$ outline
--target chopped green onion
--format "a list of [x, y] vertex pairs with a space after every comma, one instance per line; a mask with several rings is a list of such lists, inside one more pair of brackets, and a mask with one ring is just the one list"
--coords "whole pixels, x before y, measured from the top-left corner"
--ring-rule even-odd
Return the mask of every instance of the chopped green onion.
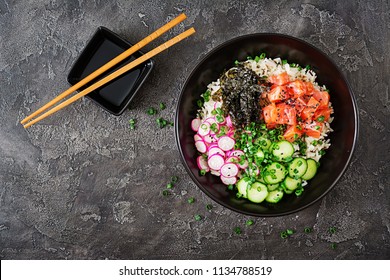
[[130, 129], [134, 130], [135, 129], [135, 125], [136, 121], [135, 119], [130, 119], [129, 122]]
[[310, 70], [311, 68], [311, 66], [310, 65], [306, 65], [305, 68], [306, 70]]
[[174, 183], [176, 183], [178, 181], [178, 177], [176, 176], [172, 176], [171, 178], [171, 182]]
[[283, 65], [287, 64], [287, 60], [282, 60], [282, 65]]
[[298, 130], [302, 130], [302, 127], [300, 125], [296, 125], [296, 127]]
[[323, 122], [325, 118], [322, 114], [321, 116], [317, 118], [318, 123], [319, 122]]
[[242, 231], [240, 227], [235, 227], [234, 230], [235, 233], [238, 234], [238, 235], [242, 233]]
[[329, 246], [333, 249], [336, 249], [337, 248], [337, 244], [335, 243], [333, 243]]
[[213, 207], [211, 204], [207, 204], [206, 207], [206, 209], [210, 211]]
[[189, 200], [187, 200], [189, 204], [193, 204], [195, 202], [195, 198], [191, 197], [189, 198], [187, 199]]
[[260, 59], [264, 59], [266, 57], [266, 53], [261, 53], [260, 55]]
[[314, 140], [310, 143], [314, 146], [316, 146], [318, 143], [318, 141], [316, 140]]
[[172, 183], [168, 183], [166, 186], [167, 189], [172, 189], [173, 188], [173, 184]]
[[253, 60], [251, 56], [247, 56], [247, 60]]
[[211, 112], [212, 115], [216, 115], [217, 113], [217, 112], [214, 108]]
[[160, 103], [159, 106], [161, 110], [163, 110], [167, 107], [166, 106], [164, 103]]
[[250, 219], [246, 221], [246, 225], [249, 226], [253, 225], [254, 223], [255, 222], [251, 219]]
[[203, 105], [203, 101], [199, 99], [198, 101], [197, 99], [197, 105], [200, 109]]
[[206, 174], [206, 170], [202, 169], [203, 170], [199, 170], [201, 171], [199, 172], [201, 176], [204, 176]]
[[234, 188], [235, 187], [231, 184], [229, 185], [228, 185], [227, 189], [229, 190], [233, 190]]
[[316, 125], [318, 126], [315, 126], [315, 129], [318, 130], [320, 129], [320, 126]]
[[198, 214], [197, 213], [194, 217], [196, 221], [198, 221], [202, 220], [202, 216]]
[[147, 112], [148, 115], [153, 115], [157, 114], [157, 110], [154, 108], [152, 107], [148, 109]]
[[325, 150], [321, 150], [320, 152], [319, 150], [319, 155], [323, 156], [324, 154], [325, 156], [326, 152]]
[[284, 239], [285, 239], [289, 236], [288, 235], [286, 231], [284, 231], [280, 233], [280, 237]]
[[310, 227], [305, 227], [304, 230], [305, 233], [310, 233], [314, 230]]
[[332, 234], [336, 233], [337, 230], [336, 227], [330, 227], [329, 230], [330, 233]]
[[295, 231], [291, 229], [287, 229], [286, 232], [288, 235], [292, 235], [294, 232]]
[[168, 196], [170, 194], [168, 190], [163, 190], [162, 193], [163, 196]]
[[255, 62], [259, 62], [260, 61], [260, 57], [259, 56], [255, 56]]
[[239, 64], [239, 61], [237, 60], [235, 60], [234, 64], [237, 65]]
[[301, 196], [303, 191], [304, 191], [303, 188], [300, 188], [295, 190], [295, 195], [297, 196]]

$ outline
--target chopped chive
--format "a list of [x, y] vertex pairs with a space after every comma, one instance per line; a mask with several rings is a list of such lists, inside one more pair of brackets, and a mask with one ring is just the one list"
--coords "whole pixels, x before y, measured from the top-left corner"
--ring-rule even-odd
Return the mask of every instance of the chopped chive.
[[207, 204], [206, 207], [206, 209], [210, 211], [213, 207], [211, 204]]
[[197, 213], [194, 217], [196, 221], [198, 221], [202, 220], [202, 216], [198, 214]]
[[172, 183], [168, 183], [166, 186], [167, 189], [172, 189], [173, 188], [173, 184]]
[[171, 182], [174, 183], [176, 183], [178, 181], [178, 177], [176, 176], [172, 176], [171, 178]]
[[255, 222], [251, 219], [250, 219], [246, 221], [246, 225], [249, 226], [253, 225], [254, 223]]
[[290, 229], [287, 229], [286, 232], [289, 236], [290, 235], [294, 234], [294, 230]]
[[242, 231], [240, 227], [235, 227], [234, 230], [235, 233], [239, 235], [243, 232]]
[[171, 193], [167, 190], [163, 190], [162, 193], [163, 196], [167, 196]]
[[161, 110], [163, 110], [167, 107], [166, 106], [164, 103], [160, 103], [159, 106]]
[[331, 227], [330, 226], [329, 231], [331, 234], [335, 234], [337, 231], [336, 227]]
[[304, 230], [305, 233], [310, 233], [314, 230], [310, 227], [305, 227]]
[[150, 115], [154, 115], [158, 112], [157, 111], [155, 108], [151, 107], [147, 110], [147, 114]]

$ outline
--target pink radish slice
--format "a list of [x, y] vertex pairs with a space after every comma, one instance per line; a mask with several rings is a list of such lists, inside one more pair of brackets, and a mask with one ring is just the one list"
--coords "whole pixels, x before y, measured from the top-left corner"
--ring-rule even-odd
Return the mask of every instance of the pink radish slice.
[[203, 122], [200, 126], [198, 132], [199, 135], [203, 137], [209, 134], [210, 132], [210, 124], [207, 122]]
[[204, 136], [204, 140], [205, 142], [210, 144], [217, 143], [218, 141], [215, 135], [213, 135], [209, 134], [209, 135]]
[[234, 148], [235, 142], [236, 141], [232, 138], [228, 136], [223, 136], [219, 138], [218, 143], [219, 148], [220, 148], [225, 151], [228, 151]]
[[197, 164], [199, 169], [201, 170], [205, 170], [207, 172], [211, 171], [210, 170], [209, 166], [208, 165], [207, 161], [203, 156], [199, 156], [197, 159]]
[[215, 154], [218, 154], [222, 156], [223, 157], [225, 157], [225, 152], [221, 150], [221, 149], [217, 147], [212, 147], [214, 148], [210, 148], [208, 151], [208, 156], [210, 157]]
[[222, 175], [220, 176], [222, 183], [224, 183], [226, 185], [233, 185], [237, 182], [237, 178], [235, 177], [229, 177], [229, 178]]
[[239, 169], [237, 165], [233, 163], [226, 163], [221, 167], [220, 171], [222, 175], [228, 178], [235, 177], [238, 173]]
[[214, 103], [214, 109], [221, 108], [222, 106], [222, 102], [217, 101], [217, 102]]
[[253, 175], [257, 175], [256, 176], [260, 174], [260, 171], [258, 167], [254, 164], [252, 164], [252, 168], [249, 168], [249, 174], [253, 176]]
[[227, 163], [238, 163], [240, 159], [238, 157], [234, 156], [232, 156], [228, 157], [225, 161]]
[[239, 150], [234, 150], [228, 155], [231, 156], [235, 156], [239, 158], [240, 158], [241, 155], [245, 155], [245, 153], [243, 151]]
[[199, 118], [195, 118], [197, 119], [193, 119], [191, 123], [191, 127], [194, 131], [198, 131], [199, 128], [202, 122]]
[[210, 172], [212, 175], [219, 176], [221, 175], [220, 171], [216, 170], [210, 169]]
[[226, 125], [231, 128], [232, 126], [233, 128], [232, 120], [231, 122], [231, 118], [232, 117], [228, 116], [224, 119], [226, 120]]
[[224, 162], [224, 157], [218, 154], [213, 154], [215, 155], [210, 156], [208, 160], [208, 164], [211, 169], [218, 170], [223, 166], [225, 161]]
[[203, 139], [200, 135], [196, 134], [194, 136], [194, 140], [197, 141], [202, 141]]
[[210, 125], [214, 123], [218, 125], [217, 120], [216, 122], [215, 117], [209, 117], [204, 121], [210, 123]]
[[205, 153], [207, 151], [207, 147], [205, 142], [201, 140], [200, 141], [196, 141], [195, 144], [196, 149], [201, 153]]

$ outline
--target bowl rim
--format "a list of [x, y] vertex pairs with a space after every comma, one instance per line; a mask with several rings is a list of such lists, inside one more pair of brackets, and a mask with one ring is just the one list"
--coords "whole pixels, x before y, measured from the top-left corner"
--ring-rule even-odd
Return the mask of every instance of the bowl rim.
[[[322, 199], [332, 190], [342, 177], [349, 166], [351, 160], [356, 148], [359, 134], [359, 116], [356, 98], [350, 85], [344, 74], [334, 61], [324, 52], [310, 43], [298, 38], [288, 35], [280, 33], [251, 33], [232, 38], [218, 45], [209, 51], [195, 66], [187, 78], [181, 90], [179, 98], [177, 102], [175, 117], [175, 138], [180, 154], [181, 161], [192, 180], [206, 195], [217, 203], [235, 212], [246, 215], [258, 217], [273, 217], [284, 216], [301, 211], [316, 203]], [[224, 202], [216, 200], [211, 193], [203, 185], [199, 183], [186, 162], [180, 142], [179, 131], [179, 108], [183, 98], [184, 90], [187, 86], [190, 79], [203, 63], [206, 61], [215, 53], [226, 46], [237, 41], [252, 37], [261, 37], [263, 36], [274, 36], [296, 41], [307, 45], [327, 58], [332, 65], [336, 68], [347, 87], [349, 94], [351, 98], [354, 115], [354, 120], [355, 130], [351, 150], [347, 160], [343, 168], [337, 177], [330, 186], [320, 196], [309, 203], [298, 208], [281, 213], [255, 213], [235, 208]]]

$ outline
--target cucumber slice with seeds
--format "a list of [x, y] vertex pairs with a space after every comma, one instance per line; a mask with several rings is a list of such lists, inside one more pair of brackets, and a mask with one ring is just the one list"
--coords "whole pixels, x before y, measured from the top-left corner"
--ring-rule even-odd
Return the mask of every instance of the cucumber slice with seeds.
[[248, 190], [250, 188], [251, 184], [250, 179], [246, 177], [241, 179], [240, 179], [236, 185], [237, 187], [238, 192], [243, 196], [241, 197], [247, 198]]
[[299, 177], [298, 179], [292, 178], [288, 176], [287, 176], [284, 181], [283, 183], [284, 183], [285, 188], [291, 191], [293, 191], [297, 189], [297, 188], [302, 186], [302, 181]]
[[288, 169], [289, 175], [290, 177], [298, 179], [304, 175], [308, 167], [307, 161], [305, 159], [301, 158], [295, 158], [290, 164]]
[[284, 140], [273, 144], [271, 147], [272, 153], [275, 158], [279, 161], [283, 161], [291, 157], [294, 153], [294, 148], [292, 144], [289, 142]]
[[275, 162], [272, 163], [266, 167], [264, 179], [265, 180], [267, 184], [276, 184], [283, 181], [287, 173], [287, 171], [283, 165], [279, 163]]
[[268, 195], [268, 191], [266, 185], [263, 184], [259, 182], [254, 182], [248, 190], [247, 195], [249, 201], [256, 203], [260, 203], [265, 200], [265, 199]]
[[265, 200], [270, 203], [277, 203], [282, 199], [283, 195], [283, 191], [279, 190], [275, 190], [270, 192], [269, 192]]
[[307, 169], [306, 171], [302, 177], [303, 180], [309, 180], [313, 178], [316, 175], [317, 171], [317, 162], [315, 160], [311, 159], [307, 159]]

